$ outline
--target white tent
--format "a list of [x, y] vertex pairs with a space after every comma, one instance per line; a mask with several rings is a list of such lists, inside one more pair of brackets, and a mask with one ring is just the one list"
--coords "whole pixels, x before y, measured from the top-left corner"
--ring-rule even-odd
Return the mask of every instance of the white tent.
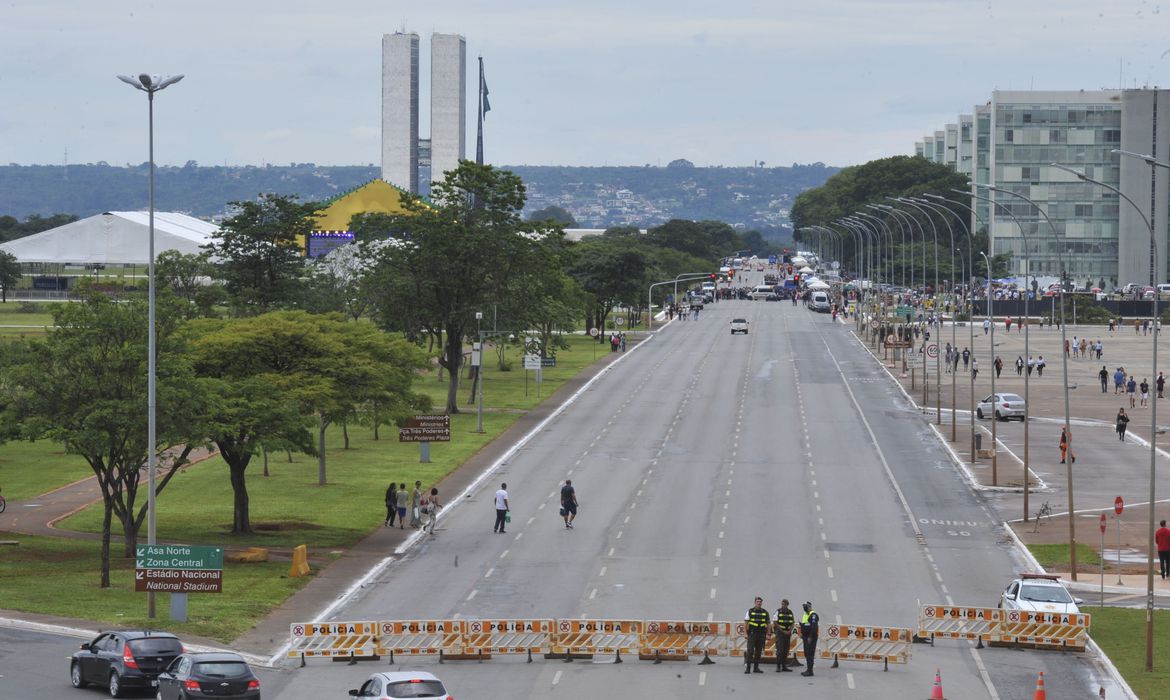
[[791, 264], [797, 267], [803, 266], [807, 265], [808, 261], [804, 257], [800, 256], [795, 256], [791, 258]]
[[[0, 249], [14, 255], [19, 263], [98, 264], [147, 264], [149, 255], [149, 221], [147, 212], [106, 212], [39, 233], [0, 244]], [[174, 249], [185, 254], [197, 254], [219, 228], [215, 225], [187, 215], [169, 212], [155, 212], [155, 254]]]
[[821, 290], [830, 288], [830, 284], [818, 279], [806, 285], [810, 289], [814, 289]]
[[798, 271], [802, 274], [811, 273], [815, 272], [812, 268], [806, 265], [798, 269]]

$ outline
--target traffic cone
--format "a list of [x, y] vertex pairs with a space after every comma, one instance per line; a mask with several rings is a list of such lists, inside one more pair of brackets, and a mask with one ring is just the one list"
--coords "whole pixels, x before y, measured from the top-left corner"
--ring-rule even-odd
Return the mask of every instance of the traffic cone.
[[1034, 695], [1034, 700], [1046, 700], [1046, 695], [1044, 679], [1044, 673], [1041, 671], [1038, 678]]
[[945, 700], [941, 684], [941, 679], [940, 670], [936, 667], [936, 674], [929, 700]]

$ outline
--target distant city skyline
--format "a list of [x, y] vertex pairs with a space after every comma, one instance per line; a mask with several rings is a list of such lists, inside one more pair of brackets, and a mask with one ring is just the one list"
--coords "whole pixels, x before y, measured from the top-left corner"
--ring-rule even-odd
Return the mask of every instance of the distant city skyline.
[[[465, 35], [469, 65], [483, 55], [492, 108], [485, 122], [485, 161], [517, 165], [660, 165], [682, 157], [700, 166], [811, 163], [844, 166], [911, 152], [915, 141], [998, 89], [1079, 90], [1160, 85], [1170, 73], [1170, 10], [1142, 0], [1040, 2], [889, 0], [728, 0], [722, 3], [652, 0], [634, 4], [600, 0], [588, 4], [541, 1], [410, 3], [359, 0], [328, 6], [302, 0], [173, 4], [140, 1], [16, 0], [0, 7], [0, 74], [6, 104], [0, 115], [0, 162], [23, 164], [93, 163], [136, 164], [146, 161], [146, 100], [113, 77], [124, 73], [186, 74], [185, 80], [159, 94], [155, 102], [156, 158], [160, 164], [253, 165], [313, 162], [322, 165], [380, 165], [382, 34], [400, 31]], [[477, 80], [468, 79], [468, 104], [474, 106]], [[419, 70], [429, 75], [429, 52], [422, 52]], [[420, 102], [429, 103], [428, 87], [422, 86]], [[429, 115], [423, 114], [422, 132], [429, 133]]]

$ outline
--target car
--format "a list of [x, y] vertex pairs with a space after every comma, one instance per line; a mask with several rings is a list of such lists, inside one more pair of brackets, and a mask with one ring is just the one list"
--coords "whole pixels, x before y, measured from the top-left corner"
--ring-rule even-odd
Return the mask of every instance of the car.
[[732, 335], [739, 333], [748, 334], [749, 330], [749, 325], [747, 320], [742, 318], [736, 318], [731, 320], [730, 331]]
[[83, 644], [70, 658], [70, 678], [74, 688], [84, 688], [91, 684], [106, 687], [113, 698], [122, 697], [131, 688], [150, 689], [156, 688], [158, 676], [185, 650], [176, 635], [164, 632], [145, 630], [114, 630], [102, 633], [91, 641]]
[[1010, 583], [1005, 589], [1001, 596], [999, 607], [1006, 610], [1021, 610], [1034, 612], [1075, 614], [1079, 613], [1078, 605], [1084, 601], [1072, 597], [1056, 575], [1025, 573]]
[[350, 696], [362, 698], [378, 698], [382, 700], [401, 698], [431, 698], [441, 700], [453, 700], [452, 696], [448, 694], [442, 682], [430, 672], [380, 672], [372, 674], [360, 688], [348, 690]]
[[260, 700], [260, 682], [242, 656], [231, 652], [212, 653], [185, 653], [175, 658], [165, 672], [158, 676], [157, 700], [189, 700], [209, 697], [242, 700]]
[[979, 402], [976, 409], [976, 416], [981, 419], [988, 414], [993, 414], [997, 420], [1007, 420], [1011, 418], [1018, 418], [1024, 422], [1026, 415], [1026, 405], [1024, 399], [1018, 395], [1007, 393], [999, 393], [988, 396]]

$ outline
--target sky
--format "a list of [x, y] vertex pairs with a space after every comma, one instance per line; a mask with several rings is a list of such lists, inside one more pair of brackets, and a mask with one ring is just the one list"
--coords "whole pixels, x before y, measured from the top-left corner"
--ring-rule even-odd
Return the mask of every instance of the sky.
[[316, 0], [201, 0], [197, 2], [114, 0], [0, 0], [0, 163], [35, 164], [90, 163], [135, 164], [147, 161], [147, 96], [116, 80], [116, 74], [183, 74], [186, 78], [155, 96], [155, 154], [158, 164], [243, 165], [381, 165], [381, 36], [403, 30], [420, 34], [421, 135], [429, 134], [429, 35], [434, 32], [462, 34], [468, 42], [468, 155], [474, 158], [477, 57], [483, 56], [492, 109], [485, 119], [485, 161], [499, 165], [662, 165], [681, 157], [701, 166], [785, 165], [818, 162], [840, 167], [913, 151], [913, 143], [1003, 90], [1063, 90], [1170, 86], [1170, 0], [1051, 0], [589, 0]]

